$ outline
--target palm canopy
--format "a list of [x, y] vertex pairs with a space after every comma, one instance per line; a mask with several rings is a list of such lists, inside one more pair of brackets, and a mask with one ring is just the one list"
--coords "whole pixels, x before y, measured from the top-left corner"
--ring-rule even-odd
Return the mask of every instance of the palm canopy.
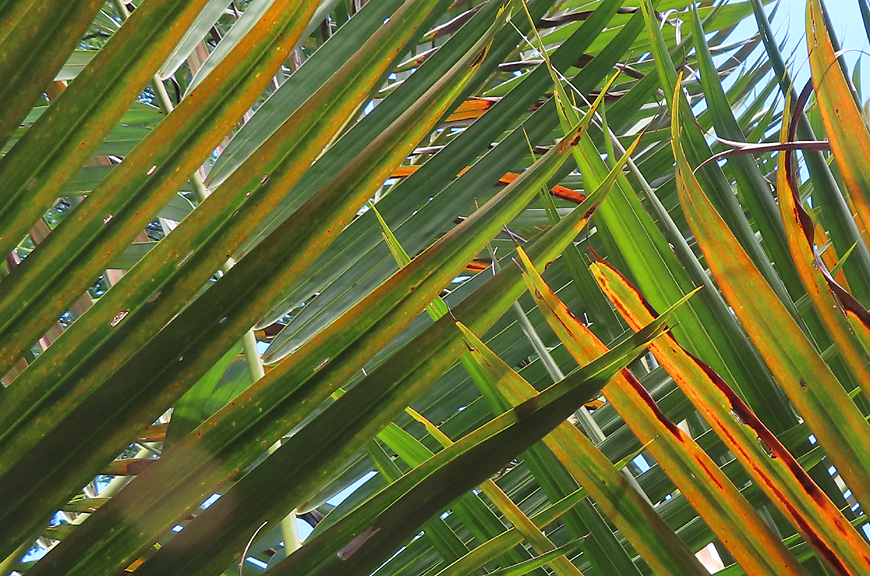
[[[0, 1], [0, 92], [0, 252], [0, 468], [2, 573], [63, 574], [421, 574], [707, 574], [867, 574], [870, 560], [862, 508], [870, 501], [870, 405], [862, 388], [870, 376], [870, 257], [866, 241], [870, 140], [856, 74], [842, 65], [821, 0], [808, 0], [806, 33], [813, 84], [794, 87], [763, 1], [613, 0], [324, 0], [318, 4], [286, 0]], [[747, 38], [734, 33], [743, 21], [758, 24]], [[298, 526], [314, 528], [301, 543]]]

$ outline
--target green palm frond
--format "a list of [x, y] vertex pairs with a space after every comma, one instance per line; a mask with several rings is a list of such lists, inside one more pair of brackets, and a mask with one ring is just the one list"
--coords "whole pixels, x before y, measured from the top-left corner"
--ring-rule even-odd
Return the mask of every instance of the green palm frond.
[[771, 22], [778, 9], [761, 0], [196, 0], [190, 1], [0, 0], [0, 316], [0, 573], [42, 576], [340, 574], [391, 576], [669, 574], [870, 575], [865, 505], [870, 497], [866, 381], [870, 374], [870, 257], [866, 235], [870, 135], [858, 69], [846, 69], [822, 0], [806, 0], [811, 88], [794, 87]]

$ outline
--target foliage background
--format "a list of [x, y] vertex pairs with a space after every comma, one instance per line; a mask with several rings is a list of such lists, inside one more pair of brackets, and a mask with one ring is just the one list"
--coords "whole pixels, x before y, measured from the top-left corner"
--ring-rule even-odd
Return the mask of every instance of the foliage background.
[[[727, 148], [709, 136], [774, 143], [788, 116], [748, 2], [697, 2], [713, 55], [708, 63], [691, 37], [694, 2], [662, 0], [659, 26], [648, 2], [325, 2], [307, 27], [315, 6], [281, 0], [246, 38], [230, 26], [272, 3], [239, 1], [196, 30], [194, 42], [172, 51], [186, 26], [170, 27], [186, 3], [146, 0], [140, 6], [79, 0], [75, 9], [97, 15], [83, 39], [53, 19], [64, 3], [47, 2], [45, 15], [16, 0], [1, 2], [0, 67], [19, 76], [20, 95], [58, 53], [56, 81], [34, 93], [36, 105], [4, 147], [0, 164], [0, 237], [11, 248], [0, 281], [0, 346], [8, 389], [0, 394], [0, 491], [9, 503], [0, 519], [2, 573], [699, 574], [694, 552], [727, 574], [866, 574], [868, 524], [864, 523], [859, 488], [870, 463], [861, 453], [869, 404], [860, 392], [854, 405], [843, 392], [862, 386], [868, 356], [852, 323], [848, 343], [831, 346], [790, 260], [783, 223], [763, 209], [779, 188], [776, 146], [699, 170], [702, 186], [727, 221], [713, 245], [682, 208], [697, 190], [673, 161], [685, 144], [693, 167], [712, 154], [692, 124], [695, 115], [714, 153]], [[776, 354], [756, 337], [725, 277], [712, 270], [730, 302], [719, 300], [705, 275], [711, 250], [737, 254], [737, 242], [749, 249], [774, 290], [741, 295], [771, 309], [781, 305], [800, 322], [781, 342], [808, 337], [813, 355], [828, 362], [854, 462], [836, 462], [855, 481], [847, 487], [834, 464], [840, 445], [819, 446], [811, 433], [825, 402], [803, 408], [800, 421], [773, 380], [786, 388], [807, 372], [777, 373]], [[661, 313], [705, 281], [707, 287], [684, 307], [665, 313], [678, 341], [716, 368], [810, 472], [776, 470], [790, 456], [747, 432], [752, 449], [717, 439], [729, 425], [694, 410], [723, 400], [709, 392], [716, 380], [657, 349], [640, 352], [655, 329], [630, 337], [627, 324], [602, 295], [586, 265], [600, 256], [633, 280]], [[628, 393], [635, 405], [619, 415], [599, 389], [626, 364], [658, 403], [662, 421], [683, 422], [638, 440], [659, 412], [644, 412], [645, 392]], [[818, 239], [843, 229], [802, 166], [798, 191], [819, 220], [817, 243], [833, 266], [849, 244], [832, 247]], [[773, 27], [789, 18], [785, 52], [800, 84], [809, 74], [802, 37], [804, 3], [781, 2]], [[132, 64], [112, 76], [86, 65], [93, 52], [120, 44]], [[867, 46], [858, 13], [832, 2], [834, 30], [848, 19], [846, 45]], [[688, 53], [684, 84], [693, 106], [674, 115], [672, 69]], [[845, 260], [848, 284], [866, 307], [867, 271], [856, 256]], [[6, 33], [26, 24], [69, 44], [16, 43]], [[817, 99], [809, 101], [809, 118], [817, 133], [842, 142], [844, 128], [821, 118]], [[196, 71], [229, 46], [236, 49], [194, 90]], [[838, 186], [859, 163], [827, 153]], [[154, 37], [108, 41], [152, 17]], [[555, 301], [533, 271], [555, 259], [544, 278], [591, 334]], [[525, 263], [530, 290], [508, 309], [523, 290], [517, 244], [524, 244], [534, 263]], [[528, 19], [537, 20], [555, 71], [535, 47]], [[81, 86], [100, 97], [80, 99], [94, 109], [63, 107]], [[601, 133], [605, 118], [639, 170]], [[846, 54], [861, 104], [866, 75], [854, 72], [858, 53]], [[619, 31], [633, 26], [635, 40], [606, 44]], [[365, 17], [368, 28], [328, 56]], [[566, 75], [590, 101], [564, 108], [575, 96]], [[69, 141], [60, 138], [75, 122], [91, 122]], [[768, 367], [730, 315], [736, 311]], [[297, 529], [319, 524], [300, 549]], [[539, 514], [563, 515], [542, 532]], [[578, 372], [605, 344], [614, 350]], [[508, 410], [535, 391], [547, 391], [515, 411]], [[150, 65], [134, 59], [137, 52], [159, 54]], [[492, 279], [492, 254], [501, 258], [502, 273]], [[533, 443], [573, 412], [545, 443]], [[687, 387], [706, 390], [692, 407]], [[417, 79], [441, 80], [425, 94]]]

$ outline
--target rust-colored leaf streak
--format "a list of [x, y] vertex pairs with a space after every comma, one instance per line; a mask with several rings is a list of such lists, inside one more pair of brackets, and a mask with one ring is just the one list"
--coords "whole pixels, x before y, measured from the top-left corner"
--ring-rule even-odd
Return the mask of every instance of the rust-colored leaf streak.
[[465, 268], [465, 272], [479, 272], [488, 269], [492, 264], [491, 262], [483, 260], [475, 259], [468, 263]]
[[838, 63], [824, 19], [822, 6], [819, 0], [808, 0], [806, 15], [806, 32], [812, 77], [816, 92], [818, 107], [832, 151], [853, 207], [857, 213], [862, 237], [868, 242], [870, 223], [870, 132], [854, 99], [846, 79]]
[[[628, 370], [623, 370], [604, 387], [603, 393], [641, 442], [647, 444], [647, 448], [688, 500], [748, 574], [806, 574], [800, 565], [720, 469], [689, 435], [682, 431], [660, 410], [644, 387]], [[539, 309], [571, 355], [582, 367], [608, 349], [586, 326], [575, 317], [541, 278], [524, 252], [518, 249], [525, 268], [524, 277]], [[651, 344], [651, 349], [663, 341], [673, 341], [673, 337], [666, 333]], [[652, 318], [653, 314], [646, 313], [645, 317]]]
[[[553, 196], [580, 204], [586, 197], [585, 195], [572, 189], [560, 185], [556, 185], [549, 190]], [[390, 178], [401, 178], [408, 177], [419, 169], [420, 165], [414, 165], [410, 166], [402, 166], [393, 171]], [[498, 180], [498, 185], [508, 185], [520, 176], [513, 172], [508, 172]], [[461, 176], [467, 169], [466, 167], [459, 175]]]
[[[550, 189], [550, 193], [555, 197], [571, 201], [579, 204], [585, 199], [585, 195], [572, 189], [561, 185], [557, 185]], [[518, 177], [517, 173], [509, 172], [500, 178], [499, 184], [504, 185], [508, 184]]]
[[157, 442], [162, 441], [165, 439], [168, 428], [168, 423], [158, 423], [150, 426], [142, 433], [138, 439], [139, 442]]
[[454, 112], [448, 116], [445, 122], [454, 122], [468, 120], [473, 120], [478, 118], [491, 108], [499, 99], [493, 98], [472, 98], [462, 102]]

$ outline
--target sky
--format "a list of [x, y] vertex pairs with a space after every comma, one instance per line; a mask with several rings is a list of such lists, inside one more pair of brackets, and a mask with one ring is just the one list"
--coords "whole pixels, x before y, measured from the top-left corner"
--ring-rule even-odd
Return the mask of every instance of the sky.
[[[842, 47], [853, 51], [844, 54], [851, 70], [857, 60], [861, 58], [862, 93], [865, 99], [870, 93], [870, 57], [857, 51], [870, 52], [870, 46], [860, 13], [859, 4], [860, 0], [823, 0], [833, 22], [833, 29]], [[784, 56], [796, 49], [794, 62], [797, 70], [797, 79], [805, 81], [809, 77], [809, 66], [806, 55], [805, 24], [806, 0], [780, 0], [780, 6], [774, 18], [773, 30], [780, 39], [787, 30], [788, 42]], [[742, 35], [739, 27], [735, 32], [734, 39], [756, 30], [754, 20], [750, 18], [740, 26], [751, 27]], [[767, 10], [769, 14], [774, 4], [770, 3]]]

